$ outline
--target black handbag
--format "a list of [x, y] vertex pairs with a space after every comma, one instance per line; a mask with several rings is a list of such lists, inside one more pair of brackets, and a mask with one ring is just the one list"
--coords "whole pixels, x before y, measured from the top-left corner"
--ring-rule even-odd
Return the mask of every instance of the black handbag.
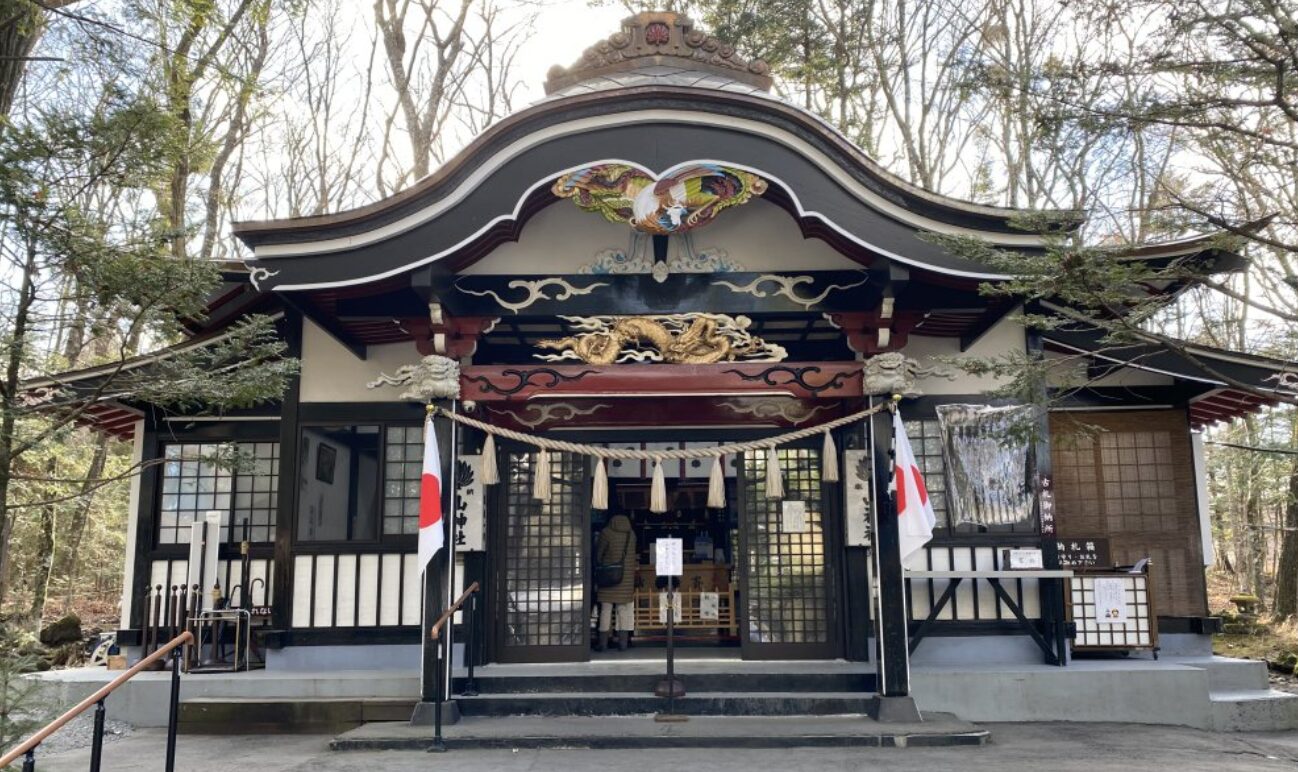
[[595, 566], [593, 578], [595, 585], [599, 588], [607, 588], [619, 585], [623, 581], [625, 559], [631, 539], [629, 532], [624, 542], [624, 547], [620, 562], [614, 563], [600, 563]]

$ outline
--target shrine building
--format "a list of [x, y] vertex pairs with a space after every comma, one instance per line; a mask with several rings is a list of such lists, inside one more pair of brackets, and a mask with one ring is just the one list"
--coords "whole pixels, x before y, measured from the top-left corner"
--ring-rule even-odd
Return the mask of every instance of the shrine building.
[[[1068, 679], [1065, 690], [1115, 690], [1128, 676], [1093, 667], [1116, 657], [1172, 673], [1168, 660], [1201, 658], [1202, 701], [1209, 706], [1212, 631], [1204, 569], [1212, 561], [1201, 428], [1266, 406], [1257, 389], [1279, 389], [1291, 364], [1195, 346], [1184, 356], [1145, 346], [1112, 347], [1091, 330], [1026, 331], [1019, 302], [979, 291], [1010, 277], [947, 250], [932, 235], [976, 237], [999, 249], [1041, 254], [1043, 237], [1014, 227], [1019, 211], [943, 197], [897, 178], [814, 114], [775, 95], [770, 70], [673, 13], [641, 13], [545, 79], [546, 98], [495, 123], [434, 173], [393, 196], [347, 212], [234, 225], [251, 257], [226, 269], [222, 288], [184, 346], [210, 345], [247, 314], [269, 314], [301, 370], [279, 402], [221, 416], [114, 399], [95, 407], [95, 425], [133, 443], [143, 471], [132, 483], [120, 641], [133, 656], [147, 648], [179, 587], [219, 585], [225, 606], [249, 611], [251, 664], [270, 673], [402, 672], [411, 693], [430, 700], [429, 672], [447, 666], [427, 639], [428, 623], [475, 581], [480, 591], [449, 628], [457, 671], [471, 659], [482, 677], [548, 662], [612, 675], [664, 659], [668, 594], [653, 562], [659, 539], [682, 540], [673, 638], [688, 688], [691, 659], [729, 663], [731, 674], [809, 672], [824, 693], [913, 697], [921, 707], [988, 721], [1026, 711], [1067, 720], [1064, 703], [988, 707], [976, 673], [1024, 671]], [[599, 533], [619, 514], [632, 523], [632, 629], [626, 649], [598, 640], [594, 551]], [[937, 519], [932, 540], [905, 566], [897, 559], [896, 505], [890, 492], [893, 406], [900, 413]], [[438, 553], [425, 585], [416, 556], [426, 403], [435, 403], [449, 549]], [[1018, 354], [1058, 361], [1048, 414], [990, 395], [1003, 381], [966, 374], [957, 360]], [[1245, 265], [1207, 236], [1131, 249], [1130, 258], [1158, 264], [1192, 258], [1225, 274]], [[543, 462], [533, 438], [614, 452], [602, 459], [553, 449]], [[457, 701], [462, 713], [504, 711], [485, 691]], [[1001, 441], [1012, 421], [1035, 421], [1037, 440]], [[207, 522], [210, 553], [195, 550], [196, 523]], [[237, 450], [242, 464], [220, 464], [218, 449]], [[1080, 215], [1060, 212], [1058, 227], [1078, 228]], [[62, 378], [64, 385], [94, 380], [89, 370]], [[714, 459], [708, 448], [749, 447]]]

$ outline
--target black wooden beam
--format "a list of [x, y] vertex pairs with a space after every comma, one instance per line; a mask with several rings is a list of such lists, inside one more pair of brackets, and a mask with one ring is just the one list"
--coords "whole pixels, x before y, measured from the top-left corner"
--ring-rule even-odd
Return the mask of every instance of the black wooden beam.
[[367, 360], [367, 348], [365, 344], [352, 338], [338, 322], [336, 318], [328, 315], [318, 309], [310, 303], [293, 297], [287, 293], [276, 293], [286, 305], [314, 323], [322, 329], [341, 345], [362, 361]]

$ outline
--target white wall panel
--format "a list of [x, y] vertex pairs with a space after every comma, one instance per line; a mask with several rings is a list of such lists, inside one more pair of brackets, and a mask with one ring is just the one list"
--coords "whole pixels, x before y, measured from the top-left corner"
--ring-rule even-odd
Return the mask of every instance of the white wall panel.
[[358, 619], [358, 625], [364, 627], [378, 625], [379, 555], [359, 555], [360, 575], [357, 591], [357, 603], [359, 608]]
[[396, 554], [381, 555], [381, 590], [379, 610], [379, 626], [395, 626], [400, 624], [401, 606], [401, 587], [403, 579], [402, 568], [402, 555]]
[[311, 581], [313, 573], [313, 556], [305, 555], [297, 555], [294, 559], [291, 623], [292, 627], [309, 627], [311, 623], [310, 614], [313, 600], [311, 596]]

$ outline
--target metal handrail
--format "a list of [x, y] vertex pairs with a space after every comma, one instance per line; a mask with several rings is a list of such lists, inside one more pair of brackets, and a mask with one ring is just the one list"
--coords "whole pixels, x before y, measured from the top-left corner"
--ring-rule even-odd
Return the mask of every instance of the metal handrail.
[[431, 639], [436, 640], [439, 638], [440, 630], [445, 624], [456, 612], [460, 610], [469, 597], [479, 590], [480, 586], [478, 582], [474, 580], [464, 591], [454, 603], [444, 611], [434, 623], [430, 630]]
[[194, 635], [189, 631], [185, 631], [171, 640], [154, 652], [144, 658], [92, 694], [81, 701], [0, 758], [0, 769], [6, 768], [14, 761], [33, 750], [52, 734], [90, 707], [99, 703], [136, 675], [180, 646], [194, 643]]

